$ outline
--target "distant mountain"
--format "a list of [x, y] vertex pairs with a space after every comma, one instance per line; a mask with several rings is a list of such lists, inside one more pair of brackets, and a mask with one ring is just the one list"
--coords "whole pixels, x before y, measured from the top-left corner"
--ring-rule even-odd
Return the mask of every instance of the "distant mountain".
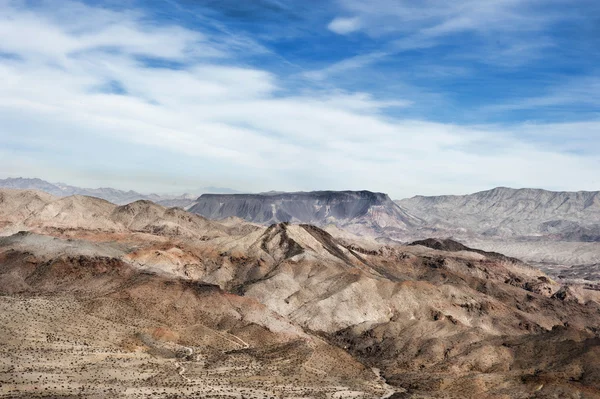
[[232, 189], [223, 187], [219, 187], [210, 186], [206, 187], [205, 187], [198, 190], [199, 193], [222, 194], [238, 194], [242, 192]]
[[513, 189], [501, 187], [468, 195], [420, 196], [393, 202], [386, 194], [364, 191], [323, 191], [290, 193], [273, 191], [257, 194], [237, 194], [228, 188], [208, 187], [199, 190], [211, 194], [156, 195], [106, 188], [91, 189], [77, 187], [61, 183], [50, 183], [41, 179], [9, 178], [0, 181], [0, 188], [33, 189], [61, 197], [80, 195], [97, 197], [119, 205], [141, 200], [148, 200], [167, 207], [179, 207], [212, 219], [238, 218], [264, 225], [282, 222], [307, 223], [319, 226], [338, 238], [351, 241], [356, 236], [376, 238], [378, 242], [407, 242], [427, 238], [454, 238], [470, 246], [487, 251], [499, 252], [534, 263], [545, 270], [572, 265], [595, 264], [600, 262], [600, 192], [558, 192], [536, 189]]
[[[53, 195], [62, 197], [73, 195], [81, 195], [97, 197], [119, 205], [127, 204], [139, 200], [149, 200], [165, 206], [186, 208], [193, 204], [199, 194], [166, 195], [150, 194], [144, 194], [131, 190], [127, 191], [110, 188], [98, 188], [94, 189], [77, 187], [62, 183], [51, 183], [38, 178], [14, 178], [0, 179], [0, 188], [6, 188], [36, 190], [43, 191]], [[236, 191], [228, 188], [212, 187], [207, 187], [198, 190], [198, 193], [235, 193]]]
[[53, 195], [61, 197], [75, 195], [80, 195], [91, 196], [103, 199], [116, 204], [124, 204], [143, 199], [145, 200], [160, 201], [163, 197], [153, 194], [149, 195], [145, 195], [131, 190], [127, 191], [110, 188], [98, 188], [94, 189], [77, 187], [62, 183], [52, 183], [36, 178], [8, 178], [0, 180], [0, 187], [5, 188], [37, 190], [46, 192]]
[[395, 235], [408, 231], [415, 226], [420, 224], [421, 220], [406, 212], [392, 201], [386, 194], [366, 191], [316, 191], [312, 192], [294, 192], [290, 193], [272, 192], [257, 194], [231, 194], [227, 195], [205, 194], [199, 197], [196, 203], [188, 211], [213, 219], [221, 219], [229, 217], [238, 217], [254, 223], [267, 224], [283, 222], [309, 223], [321, 226], [329, 224], [344, 228], [352, 233], [374, 235]]
[[59, 196], [70, 195], [64, 193], [64, 184], [62, 190], [59, 185], [53, 184], [38, 178], [18, 178], [14, 178], [0, 179], [0, 188], [23, 189], [31, 189], [43, 191], [53, 195]]
[[568, 241], [600, 241], [600, 191], [556, 192], [538, 189], [515, 189], [500, 187], [494, 189], [463, 196], [417, 196], [395, 202], [424, 221], [428, 229], [452, 233], [459, 236], [472, 234], [485, 237], [494, 238], [529, 237]]
[[170, 196], [161, 196], [159, 200], [155, 200], [156, 203], [166, 207], [176, 207], [184, 209], [188, 208], [196, 202], [197, 195], [190, 194], [186, 193], [178, 196], [168, 197]]

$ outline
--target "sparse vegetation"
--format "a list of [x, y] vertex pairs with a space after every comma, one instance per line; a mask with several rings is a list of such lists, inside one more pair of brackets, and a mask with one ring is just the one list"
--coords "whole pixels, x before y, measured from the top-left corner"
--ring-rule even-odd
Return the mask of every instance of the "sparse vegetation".
[[[170, 211], [145, 201], [121, 208], [80, 198], [55, 204], [53, 199], [35, 194], [11, 193], [11, 206], [0, 204], [5, 232], [25, 226], [29, 231], [0, 238], [0, 391], [4, 397], [257, 398], [378, 398], [404, 394], [420, 397], [477, 397], [491, 392], [498, 397], [559, 397], [582, 392], [599, 393], [600, 376], [595, 365], [600, 349], [598, 338], [600, 292], [585, 285], [564, 286], [521, 262], [452, 244], [452, 248], [391, 245], [373, 246], [373, 242], [343, 242], [315, 226], [282, 223], [266, 229], [251, 225], [233, 227], [177, 214], [178, 224], [167, 229], [148, 228], [175, 220]], [[82, 226], [81, 209], [112, 209], [108, 214], [97, 213]]]

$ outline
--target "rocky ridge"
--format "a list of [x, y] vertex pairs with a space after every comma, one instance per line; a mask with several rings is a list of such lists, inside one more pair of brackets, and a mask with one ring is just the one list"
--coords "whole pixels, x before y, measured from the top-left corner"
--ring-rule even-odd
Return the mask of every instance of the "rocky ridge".
[[600, 241], [600, 192], [556, 192], [538, 189], [514, 189], [499, 187], [494, 189], [463, 196], [418, 196], [397, 201], [398, 204], [425, 221], [428, 228], [466, 234], [474, 234], [490, 238], [541, 237], [562, 241]]
[[[265, 395], [382, 398], [392, 394], [420, 398], [461, 398], [490, 397], [508, 398], [593, 397], [600, 394], [600, 372], [595, 364], [600, 351], [598, 333], [600, 294], [592, 287], [562, 284], [522, 262], [466, 247], [457, 242], [434, 240], [408, 246], [367, 241], [343, 242], [315, 225], [279, 223], [264, 227], [232, 218], [220, 223], [144, 201], [118, 206], [88, 197], [56, 198], [40, 192], [0, 190], [0, 232], [7, 237], [0, 240], [0, 315], [4, 331], [25, 331], [25, 346], [12, 332], [0, 335], [5, 353], [18, 368], [2, 370], [3, 387], [18, 397], [32, 397], [31, 381], [47, 372], [59, 374], [41, 385], [56, 395], [71, 395], [70, 387], [83, 386], [89, 396], [101, 396], [104, 388], [126, 396], [120, 384], [132, 385], [131, 396], [149, 394], [166, 397], [183, 392], [203, 398], [211, 392], [257, 398]], [[108, 355], [107, 369], [72, 354], [86, 351], [83, 343]], [[52, 359], [26, 357], [28, 347], [44, 349]], [[134, 371], [120, 358], [139, 363], [143, 373]], [[370, 371], [377, 367], [388, 385]], [[123, 371], [116, 377], [108, 371], [115, 367]], [[74, 371], [94, 367], [94, 374]], [[66, 329], [62, 317], [70, 320]]]
[[412, 231], [414, 238], [436, 237], [441, 238], [452, 237], [471, 246], [502, 253], [534, 263], [555, 275], [560, 274], [563, 268], [575, 265], [597, 263], [600, 259], [600, 192], [555, 192], [537, 189], [513, 189], [501, 187], [465, 196], [419, 196], [395, 202], [425, 222]]

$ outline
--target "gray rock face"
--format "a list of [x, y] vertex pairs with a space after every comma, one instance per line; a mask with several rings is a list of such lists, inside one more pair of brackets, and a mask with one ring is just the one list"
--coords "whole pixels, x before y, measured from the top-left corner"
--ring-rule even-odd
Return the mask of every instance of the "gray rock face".
[[351, 225], [357, 228], [361, 225], [367, 230], [373, 230], [381, 232], [386, 229], [395, 229], [406, 230], [420, 223], [419, 219], [409, 214], [396, 204], [385, 194], [366, 191], [317, 191], [313, 192], [277, 193], [223, 195], [205, 194], [199, 197], [196, 204], [188, 210], [211, 219], [221, 219], [234, 216], [256, 223], [267, 224], [283, 222], [290, 222], [309, 223], [319, 225], [331, 223], [341, 227], [347, 227]]
[[508, 238], [513, 237], [542, 237], [558, 240], [587, 241], [600, 241], [600, 192], [556, 192], [537, 189], [513, 189], [502, 187], [465, 196], [418, 196], [396, 202], [412, 213], [426, 221], [428, 227], [432, 229], [445, 230], [456, 233], [472, 233], [486, 237]]

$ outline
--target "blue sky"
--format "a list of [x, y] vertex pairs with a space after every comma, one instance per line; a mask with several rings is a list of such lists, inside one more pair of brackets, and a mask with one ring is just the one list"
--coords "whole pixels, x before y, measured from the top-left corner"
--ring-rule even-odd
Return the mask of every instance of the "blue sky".
[[105, 186], [159, 192], [183, 192], [205, 186], [225, 186], [242, 191], [340, 189], [365, 189], [387, 192], [395, 198], [421, 194], [460, 194], [498, 186], [537, 187], [560, 190], [600, 190], [600, 2], [588, 0], [539, 0], [437, 1], [379, 0], [294, 1], [274, 0], [38, 1], [0, 0], [0, 163], [0, 177], [26, 176], [92, 187]]

